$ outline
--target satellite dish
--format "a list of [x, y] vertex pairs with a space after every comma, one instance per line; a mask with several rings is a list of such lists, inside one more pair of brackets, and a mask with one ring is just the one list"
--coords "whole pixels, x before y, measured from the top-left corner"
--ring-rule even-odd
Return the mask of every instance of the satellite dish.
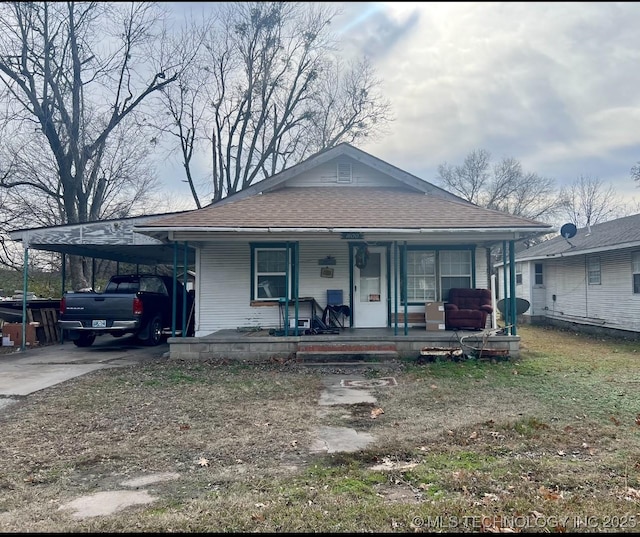
[[577, 232], [577, 229], [575, 225], [571, 223], [565, 223], [561, 228], [560, 233], [566, 240], [575, 236]]

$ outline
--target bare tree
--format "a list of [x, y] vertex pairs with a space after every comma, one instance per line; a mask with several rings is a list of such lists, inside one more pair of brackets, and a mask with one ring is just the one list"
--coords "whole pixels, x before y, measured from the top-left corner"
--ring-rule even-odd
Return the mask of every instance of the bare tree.
[[480, 149], [468, 154], [462, 165], [454, 166], [446, 163], [439, 166], [437, 178], [441, 185], [464, 199], [477, 205], [536, 220], [550, 219], [556, 216], [563, 206], [562, 199], [558, 197], [553, 179], [543, 177], [535, 173], [523, 171], [520, 162], [513, 158], [504, 158], [493, 166], [491, 164], [491, 156], [488, 151]]
[[[322, 3], [256, 2], [220, 3], [215, 17], [207, 23], [210, 30], [204, 46], [197, 75], [181, 79], [181, 93], [166, 91], [167, 104], [183, 149], [183, 163], [196, 205], [200, 203], [188, 165], [190, 156], [185, 149], [205, 138], [211, 150], [212, 198], [218, 200], [276, 173], [322, 149], [383, 133], [390, 118], [389, 106], [376, 91], [379, 84], [369, 63], [364, 60], [345, 66], [336, 56], [336, 43], [329, 31], [330, 23], [337, 12], [335, 6]], [[206, 130], [199, 130], [203, 118], [207, 121]]]
[[[126, 169], [127, 161], [122, 158], [122, 150], [145, 139], [144, 122], [136, 117], [144, 112], [143, 106], [160, 90], [177, 79], [177, 65], [163, 59], [166, 50], [156, 46], [161, 34], [160, 13], [152, 3], [36, 3], [9, 2], [0, 4], [0, 78], [5, 90], [0, 97], [6, 111], [3, 126], [14, 130], [13, 147], [7, 147], [2, 163], [0, 188], [12, 190], [20, 188], [27, 196], [43, 196], [52, 212], [49, 216], [64, 223], [77, 223], [113, 215], [125, 216], [139, 200], [140, 193], [151, 185], [152, 177], [146, 174], [143, 183], [134, 186], [137, 170]], [[87, 285], [88, 279], [79, 262], [70, 265], [71, 278], [76, 286]], [[123, 199], [123, 184], [136, 192], [133, 199]]]
[[639, 183], [640, 183], [640, 162], [637, 162], [631, 169], [631, 176], [633, 180]]
[[616, 199], [616, 195], [612, 186], [605, 186], [602, 180], [596, 177], [581, 175], [570, 186], [562, 188], [561, 195], [564, 201], [564, 213], [568, 219], [578, 227], [583, 227], [603, 222], [616, 217], [623, 209]]

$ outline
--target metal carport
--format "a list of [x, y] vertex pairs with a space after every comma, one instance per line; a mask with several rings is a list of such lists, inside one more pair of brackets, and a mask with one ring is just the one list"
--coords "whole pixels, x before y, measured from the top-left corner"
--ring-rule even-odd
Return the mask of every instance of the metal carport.
[[[187, 267], [195, 262], [195, 251], [185, 242], [176, 242], [164, 241], [136, 232], [134, 226], [178, 213], [159, 214], [65, 225], [14, 230], [8, 233], [11, 240], [22, 244], [24, 251], [23, 286], [22, 337], [21, 351], [26, 349], [26, 338], [28, 278], [28, 258], [30, 249], [60, 253], [63, 254], [62, 272], [63, 290], [66, 277], [64, 255], [73, 255], [148, 266], [173, 265], [174, 294], [176, 290], [178, 267], [181, 262], [184, 272], [184, 281], [187, 282]], [[175, 336], [176, 326], [176, 314], [174, 305], [172, 335]], [[186, 332], [183, 326], [182, 335]]]

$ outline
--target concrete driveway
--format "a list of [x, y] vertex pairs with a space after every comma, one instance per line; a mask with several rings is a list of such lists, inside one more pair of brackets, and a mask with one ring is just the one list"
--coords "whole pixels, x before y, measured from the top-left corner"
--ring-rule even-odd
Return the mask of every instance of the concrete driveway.
[[119, 367], [139, 363], [146, 360], [159, 360], [168, 357], [169, 346], [166, 342], [154, 347], [141, 346], [133, 337], [116, 338], [106, 335], [98, 338], [92, 346], [87, 348], [76, 347], [72, 342], [32, 348], [8, 354], [0, 354], [0, 409], [32, 393], [81, 375], [100, 369]]

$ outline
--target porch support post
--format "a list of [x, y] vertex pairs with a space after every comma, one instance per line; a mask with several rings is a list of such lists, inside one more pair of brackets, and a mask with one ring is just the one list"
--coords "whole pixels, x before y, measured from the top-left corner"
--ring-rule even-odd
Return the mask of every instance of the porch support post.
[[516, 243], [512, 240], [510, 243], [510, 249], [509, 253], [510, 261], [510, 279], [511, 293], [510, 299], [511, 321], [512, 328], [511, 329], [511, 335], [517, 335], [516, 322], [517, 317], [516, 314], [516, 287], [515, 264], [515, 249], [514, 244]]
[[290, 264], [290, 260], [289, 241], [286, 242], [285, 257], [285, 299], [283, 316], [284, 318], [284, 335], [287, 336], [289, 335], [289, 302], [290, 296], [289, 292], [290, 278], [290, 274], [289, 270]]
[[95, 291], [95, 276], [96, 268], [95, 257], [91, 257], [91, 289]]
[[182, 338], [186, 337], [187, 323], [187, 292], [188, 270], [188, 243], [186, 240], [183, 244], [184, 251], [183, 256], [183, 283], [182, 314]]
[[403, 285], [404, 307], [404, 336], [408, 335], [408, 297], [407, 290], [408, 286], [407, 281], [407, 241], [404, 241], [403, 256]]
[[26, 338], [27, 316], [27, 309], [28, 277], [28, 264], [29, 248], [27, 243], [24, 249], [23, 283], [23, 289], [22, 312], [22, 328], [21, 351], [25, 352], [26, 348]]
[[398, 336], [398, 279], [399, 275], [398, 272], [399, 268], [398, 247], [397, 241], [394, 241], [393, 245], [394, 265], [394, 313], [395, 317], [394, 322], [394, 335]]
[[509, 326], [510, 313], [510, 309], [508, 306], [508, 277], [507, 252], [507, 242], [503, 241], [502, 249], [503, 265], [503, 311], [505, 327]]
[[[296, 336], [299, 335], [299, 243], [293, 243], [293, 262], [294, 266], [293, 275], [293, 288], [295, 304], [295, 329], [294, 333]], [[313, 306], [312, 309], [313, 312]]]
[[[61, 261], [61, 278], [62, 280], [61, 285], [61, 299], [64, 295], [66, 286], [66, 254], [62, 252]], [[62, 328], [58, 328], [59, 337], [61, 345], [64, 341], [64, 331]]]
[[[173, 298], [172, 303], [172, 325], [171, 336], [175, 338], [176, 329], [177, 305], [175, 300], [177, 293], [177, 274], [178, 252], [178, 243], [174, 241], [173, 246], [173, 286], [172, 294]], [[136, 273], [138, 267], [136, 265]]]

